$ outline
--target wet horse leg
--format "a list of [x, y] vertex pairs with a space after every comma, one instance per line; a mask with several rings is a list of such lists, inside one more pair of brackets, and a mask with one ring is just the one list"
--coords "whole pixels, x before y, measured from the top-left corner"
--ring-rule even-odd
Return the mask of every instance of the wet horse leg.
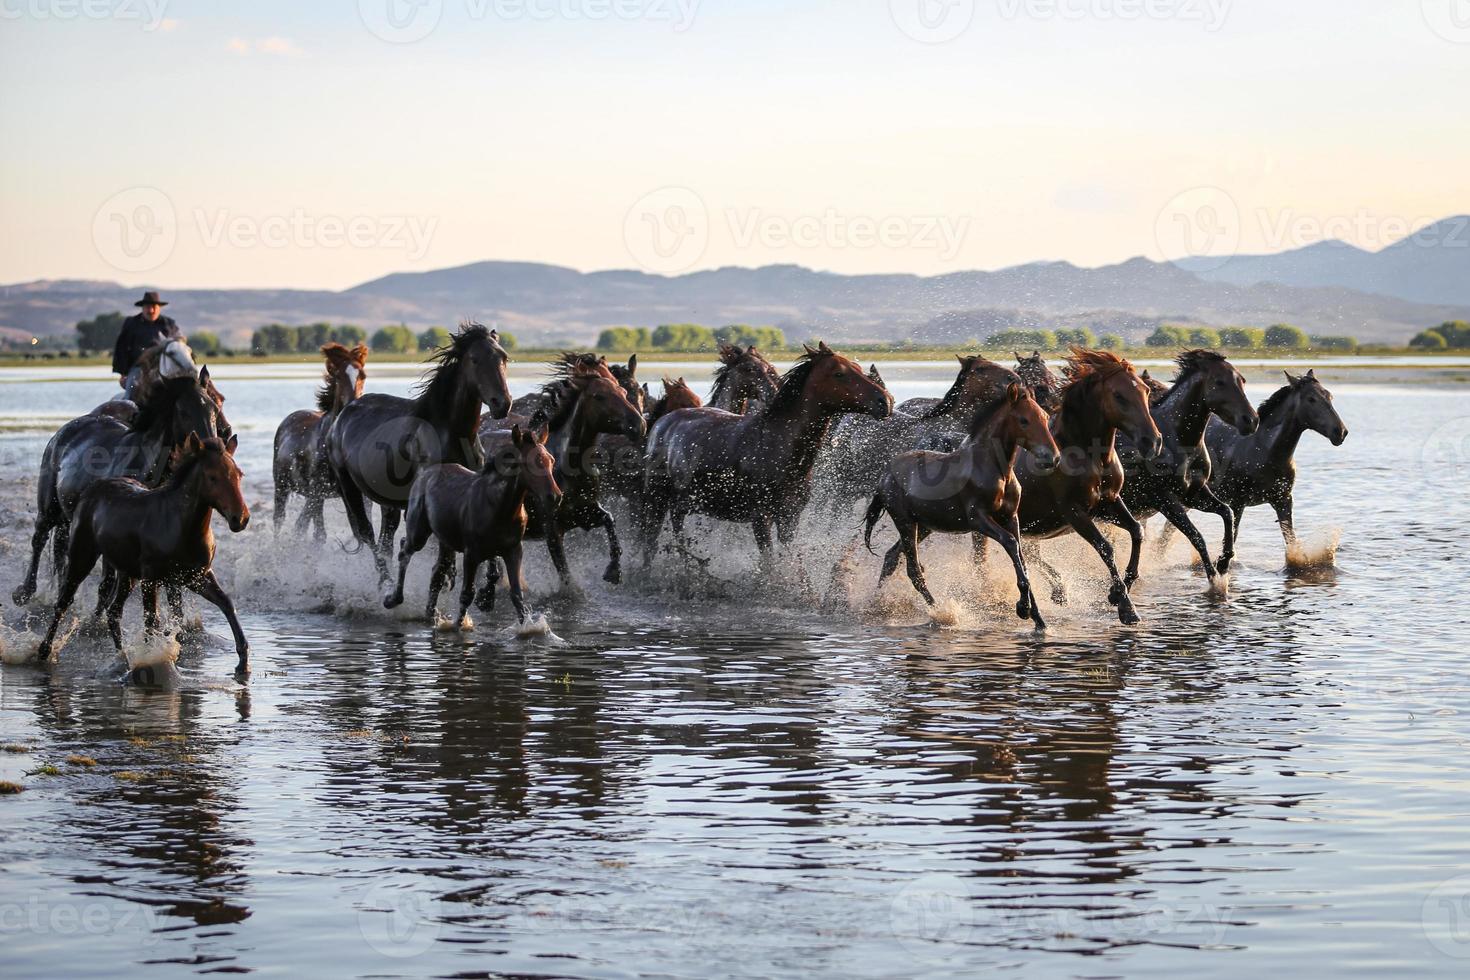
[[595, 521], [605, 529], [607, 535], [609, 552], [609, 562], [603, 577], [604, 581], [614, 584], [621, 583], [621, 563], [622, 549], [617, 535], [613, 516], [605, 507], [598, 505], [595, 512]]
[[425, 618], [431, 623], [436, 622], [438, 600], [440, 592], [448, 579], [453, 567], [454, 552], [446, 547], [441, 540], [439, 547], [435, 566], [432, 572], [429, 587], [429, 592], [425, 612]]
[[1289, 553], [1297, 545], [1297, 536], [1294, 529], [1293, 502], [1293, 495], [1289, 491], [1273, 500], [1268, 501], [1275, 512], [1282, 534], [1284, 543]]
[[383, 506], [382, 511], [381, 526], [377, 548], [377, 552], [384, 568], [386, 569], [388, 559], [391, 558], [396, 534], [402, 520], [403, 510], [399, 508]]
[[[127, 601], [137, 584], [137, 580], [125, 575], [120, 575], [110, 603], [106, 611], [108, 629], [118, 654], [122, 654], [121, 616]], [[145, 604], [145, 619], [147, 614]]]
[[[35, 593], [41, 557], [53, 529], [57, 529], [60, 522], [55, 520], [49, 508], [44, 508], [37, 516], [35, 529], [32, 536], [32, 553], [29, 565], [22, 584], [13, 591], [12, 598], [16, 605], [27, 605]], [[55, 553], [56, 567], [61, 567], [64, 545], [62, 550]], [[57, 533], [59, 538], [60, 532], [58, 528]]]
[[98, 553], [89, 535], [84, 532], [73, 537], [69, 545], [64, 575], [60, 584], [57, 603], [47, 633], [38, 647], [37, 656], [38, 661], [44, 663], [53, 659], [52, 647], [62, 618], [71, 605], [81, 584], [91, 572], [97, 561]]
[[465, 619], [475, 594], [475, 581], [478, 569], [483, 560], [471, 550], [467, 549], [464, 554], [463, 561], [463, 581], [460, 589], [458, 613], [455, 622], [462, 623]]
[[1063, 578], [1059, 570], [1049, 561], [1042, 556], [1038, 542], [1021, 538], [1021, 546], [1026, 562], [1039, 568], [1050, 584], [1052, 601], [1058, 605], [1067, 605], [1068, 598]]
[[171, 616], [179, 625], [180, 629], [188, 629], [185, 620], [185, 613], [183, 603], [183, 585], [176, 581], [170, 581], [165, 584], [164, 589], [167, 599]]
[[1224, 526], [1224, 534], [1222, 542], [1222, 551], [1216, 566], [1221, 575], [1228, 572], [1235, 553], [1236, 525], [1233, 512], [1229, 505], [1219, 498], [1207, 484], [1197, 490], [1191, 503], [1195, 508], [1205, 512], [1212, 513], [1220, 517]]
[[103, 559], [103, 574], [98, 586], [94, 617], [99, 619], [104, 617], [118, 585], [118, 576], [114, 568], [110, 563]]
[[385, 581], [389, 575], [386, 559], [378, 552], [370, 519], [367, 514], [366, 505], [362, 492], [353, 481], [349, 473], [337, 470], [336, 475], [340, 494], [346, 510], [350, 526], [359, 545], [368, 549], [373, 556], [378, 569], [380, 582]]
[[[291, 494], [291, 486], [282, 478], [285, 474], [280, 474], [275, 478], [274, 497], [274, 504], [272, 518], [274, 536], [278, 539], [285, 520], [287, 503]], [[297, 529], [298, 536], [300, 531], [300, 518], [298, 518]]]
[[[1016, 576], [1018, 595], [1016, 613], [1019, 619], [1040, 618], [1020, 551], [1019, 542], [1013, 531], [999, 524], [992, 515], [978, 510], [971, 515], [971, 521], [976, 530], [972, 532], [973, 537], [996, 540], [1003, 548], [1012, 561]], [[1044, 621], [1037, 628], [1044, 629]]]
[[936, 602], [926, 584], [923, 568], [919, 561], [916, 545], [928, 534], [916, 525], [905, 520], [900, 523], [900, 519], [894, 517], [899, 533], [899, 543], [902, 548], [907, 565], [907, 572], [911, 582], [930, 607], [935, 606]]
[[1202, 534], [1189, 517], [1188, 512], [1181, 501], [1171, 495], [1160, 499], [1160, 513], [1173, 525], [1185, 535], [1200, 556], [1208, 580], [1213, 583], [1218, 573], [1215, 565], [1209, 554], [1207, 544]]
[[1098, 554], [1108, 569], [1112, 582], [1109, 601], [1117, 606], [1120, 621], [1128, 625], [1137, 624], [1139, 620], [1126, 587], [1119, 573], [1114, 560], [1114, 548], [1097, 527], [1088, 512], [1072, 506], [1066, 515], [1070, 525]]
[[1139, 577], [1139, 567], [1143, 537], [1143, 529], [1141, 524], [1134, 516], [1121, 498], [1115, 498], [1100, 505], [1097, 509], [1097, 514], [1110, 523], [1123, 529], [1130, 536], [1130, 554], [1124, 578], [1124, 585], [1131, 589]]
[[528, 611], [525, 603], [522, 570], [523, 551], [520, 544], [516, 543], [509, 549], [504, 557], [511, 598], [519, 621], [523, 623], [528, 619]]
[[157, 581], [147, 580], [142, 583], [142, 594], [145, 636], [157, 633], [161, 623], [159, 608], [159, 585]]
[[[425, 546], [431, 534], [427, 521], [410, 513], [398, 558], [398, 571], [395, 588], [383, 601], [384, 607], [391, 609], [401, 605], [404, 600], [403, 592], [407, 571], [413, 556]], [[433, 619], [433, 601], [430, 605], [429, 619]]]
[[235, 608], [230, 598], [225, 592], [211, 569], [206, 569], [191, 584], [192, 590], [218, 608], [225, 616], [229, 624], [236, 644], [237, 658], [236, 674], [242, 676], [249, 673], [249, 645], [237, 616]]

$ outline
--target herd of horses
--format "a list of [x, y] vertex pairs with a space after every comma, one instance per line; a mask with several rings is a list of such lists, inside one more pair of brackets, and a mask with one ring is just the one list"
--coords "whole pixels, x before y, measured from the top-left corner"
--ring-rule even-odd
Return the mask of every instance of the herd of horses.
[[[1073, 348], [1059, 378], [1036, 353], [1008, 367], [977, 355], [959, 356], [956, 379], [942, 398], [895, 402], [880, 375], [820, 343], [782, 374], [753, 347], [723, 346], [707, 403], [682, 379], [664, 378], [658, 398], [639, 378], [636, 354], [624, 364], [590, 353], [564, 353], [538, 391], [513, 400], [507, 377], [508, 356], [495, 331], [467, 322], [440, 351], [411, 397], [366, 392], [368, 350], [328, 343], [316, 410], [295, 411], [279, 424], [274, 443], [275, 531], [280, 534], [292, 496], [303, 498], [295, 529], [325, 539], [323, 504], [340, 498], [358, 547], [371, 555], [381, 581], [394, 583], [383, 604], [401, 605], [412, 557], [436, 541], [426, 615], [433, 621], [440, 591], [459, 576], [459, 620], [474, 606], [490, 612], [502, 576], [520, 620], [525, 621], [523, 542], [543, 540], [564, 589], [576, 590], [563, 539], [567, 530], [602, 530], [609, 546], [605, 581], [621, 582], [623, 555], [616, 514], [630, 522], [643, 564], [651, 562], [666, 524], [679, 555], [695, 560], [686, 520], [693, 515], [749, 525], [768, 574], [815, 496], [839, 518], [865, 502], [864, 542], [887, 515], [898, 536], [881, 560], [884, 579], [903, 562], [915, 590], [934, 605], [917, 548], [932, 533], [970, 535], [977, 562], [995, 540], [1015, 567], [1018, 617], [1046, 627], [1027, 567], [1034, 564], [1052, 583], [1052, 601], [1064, 601], [1059, 572], [1041, 557], [1036, 541], [1074, 532], [1096, 551], [1112, 580], [1108, 598], [1123, 623], [1139, 621], [1128, 591], [1138, 579], [1143, 520], [1156, 513], [1188, 537], [1212, 585], [1228, 572], [1245, 509], [1269, 504], [1292, 546], [1293, 455], [1303, 433], [1314, 430], [1339, 446], [1348, 434], [1327, 390], [1309, 370], [1253, 408], [1240, 373], [1219, 352], [1181, 352], [1173, 382], [1164, 385], [1108, 351]], [[99, 559], [104, 567], [96, 604], [121, 648], [120, 615], [132, 591], [142, 585], [146, 630], [160, 628], [159, 590], [179, 617], [185, 587], [221, 608], [234, 632], [240, 673], [248, 672], [248, 645], [230, 600], [213, 574], [212, 512], [240, 532], [250, 520], [233, 457], [237, 443], [208, 370], [161, 372], [157, 365], [178, 362], [177, 341], [147, 352], [136, 402], [113, 400], [60, 428], [43, 452], [30, 564], [13, 600], [30, 603], [48, 539], [59, 582], [57, 604], [37, 655], [48, 661], [61, 620]], [[1225, 532], [1217, 558], [1190, 517], [1191, 509], [1219, 515]], [[1123, 572], [1099, 523], [1121, 527], [1132, 544]], [[407, 518], [395, 575], [390, 565], [395, 537]], [[367, 505], [380, 511], [376, 533]]]

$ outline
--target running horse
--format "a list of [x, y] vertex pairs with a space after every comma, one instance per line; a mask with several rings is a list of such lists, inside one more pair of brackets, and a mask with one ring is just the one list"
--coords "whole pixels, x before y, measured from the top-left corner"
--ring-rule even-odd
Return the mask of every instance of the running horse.
[[[1127, 472], [1122, 497], [1133, 516], [1145, 520], [1157, 512], [1186, 535], [1199, 554], [1211, 587], [1218, 587], [1217, 576], [1227, 573], [1234, 554], [1234, 523], [1230, 508], [1210, 491], [1209, 483], [1213, 461], [1203, 439], [1210, 418], [1218, 418], [1246, 436], [1256, 430], [1259, 420], [1244, 391], [1244, 379], [1222, 354], [1197, 348], [1180, 353], [1176, 359], [1178, 370], [1173, 383], [1160, 393], [1151, 393], [1150, 410], [1164, 441], [1161, 453], [1148, 463], [1141, 462], [1127, 436], [1119, 437], [1119, 449]], [[1224, 539], [1218, 564], [1212, 561], [1203, 536], [1188, 516], [1187, 498], [1197, 500], [1199, 508], [1219, 515], [1224, 523]], [[1142, 538], [1141, 529], [1133, 541], [1127, 573], [1136, 579]]]
[[[603, 435], [598, 440], [598, 466], [602, 474], [602, 488], [608, 494], [630, 500], [636, 500], [643, 488], [644, 439], [635, 440], [627, 436]], [[652, 399], [646, 384], [642, 386], [646, 434], [658, 420], [674, 410], [703, 407], [703, 402], [683, 378], [671, 379], [666, 376], [662, 378], [663, 392], [657, 399]]]
[[1123, 432], [1146, 460], [1160, 453], [1164, 440], [1148, 409], [1148, 392], [1129, 362], [1107, 351], [1073, 348], [1068, 358], [1069, 380], [1061, 391], [1061, 408], [1050, 419], [1050, 430], [1061, 453], [1061, 463], [1048, 471], [1028, 453], [1017, 458], [1017, 475], [1021, 488], [1019, 523], [1023, 534], [1035, 538], [1052, 538], [1073, 530], [1095, 549], [1113, 580], [1109, 595], [1122, 623], [1135, 625], [1139, 620], [1127, 590], [1133, 581], [1124, 581], [1116, 566], [1113, 547], [1094, 522], [1100, 517], [1127, 529], [1139, 527], [1121, 497], [1125, 474], [1115, 448], [1116, 434]]
[[[621, 548], [612, 514], [602, 505], [598, 441], [604, 435], [623, 436], [637, 444], [642, 442], [646, 426], [642, 415], [627, 398], [624, 387], [606, 377], [606, 369], [580, 362], [563, 378], [549, 382], [542, 390], [542, 403], [532, 421], [532, 428], [545, 427], [549, 434], [546, 444], [556, 463], [554, 475], [561, 492], [560, 503], [554, 514], [532, 513], [526, 531], [527, 537], [544, 539], [565, 591], [575, 590], [562, 537], [566, 530], [605, 528], [610, 558], [603, 577], [609, 583], [621, 582]], [[481, 447], [487, 458], [502, 454], [509, 459], [515, 449], [512, 434], [494, 422], [480, 430]]]
[[781, 376], [774, 366], [752, 344], [742, 349], [739, 345], [721, 344], [718, 351], [720, 365], [715, 371], [713, 384], [706, 406], [743, 415], [752, 403], [769, 401], [775, 395]]
[[293, 493], [303, 496], [305, 503], [295, 525], [295, 534], [300, 535], [313, 524], [317, 542], [325, 541], [323, 506], [325, 499], [338, 495], [336, 483], [326, 463], [325, 442], [332, 423], [343, 408], [362, 395], [366, 377], [365, 365], [369, 354], [368, 348], [361, 343], [350, 349], [338, 343], [328, 343], [320, 348], [325, 360], [323, 383], [317, 394], [317, 410], [299, 410], [288, 415], [276, 429], [273, 447], [273, 472], [274, 494], [273, 527], [277, 538], [285, 520], [287, 503]]
[[764, 565], [771, 567], [773, 524], [783, 546], [791, 542], [811, 493], [813, 465], [834, 419], [845, 413], [862, 413], [884, 419], [892, 413], [892, 396], [868, 377], [860, 365], [822, 344], [809, 348], [783, 377], [773, 397], [753, 405], [745, 416], [711, 407], [674, 411], [656, 423], [648, 440], [644, 496], [638, 517], [646, 567], [650, 562], [667, 514], [680, 549], [688, 553], [682, 525], [691, 512], [751, 525]]
[[1017, 514], [1022, 492], [1013, 470], [1018, 451], [1025, 448], [1045, 473], [1056, 466], [1059, 450], [1048, 428], [1049, 418], [1036, 402], [1029, 387], [1015, 383], [975, 414], [967, 440], [953, 453], [918, 451], [901, 454], [886, 465], [865, 516], [865, 544], [871, 552], [872, 531], [885, 512], [891, 517], [900, 539], [884, 557], [880, 583], [895, 571], [901, 554], [906, 560], [909, 579], [931, 607], [935, 604], [918, 559], [917, 546], [934, 531], [985, 536], [999, 542], [1013, 561], [1018, 587], [1017, 617], [1032, 620], [1037, 630], [1047, 627], [1031, 590], [1019, 544], [1020, 532]]
[[[477, 323], [465, 323], [448, 344], [433, 354], [434, 366], [419, 385], [412, 399], [371, 392], [343, 407], [327, 434], [327, 461], [335, 479], [357, 542], [371, 551], [381, 580], [389, 578], [387, 559], [417, 470], [422, 466], [442, 462], [458, 463], [478, 471], [484, 464], [477, 434], [483, 405], [493, 418], [504, 418], [512, 405], [507, 379], [508, 356], [495, 332]], [[380, 540], [375, 542], [365, 503], [371, 499], [383, 510]]]
[[[11, 594], [16, 605], [26, 605], [34, 597], [41, 554], [50, 538], [58, 579], [64, 567], [70, 521], [83, 491], [100, 479], [127, 478], [156, 487], [167, 477], [171, 455], [191, 434], [202, 439], [227, 436], [223, 443], [232, 455], [238, 443], [212, 394], [207, 367], [196, 377], [188, 375], [167, 379], [154, 378], [138, 388], [141, 401], [129, 421], [109, 413], [92, 412], [66, 423], [52, 436], [43, 452], [37, 487], [37, 512], [31, 558], [23, 582]], [[111, 595], [110, 577], [104, 576], [99, 606]]]
[[1031, 391], [1033, 397], [1040, 407], [1049, 414], [1056, 412], [1060, 407], [1060, 398], [1059, 394], [1062, 382], [1052, 372], [1040, 352], [1035, 350], [1028, 356], [1024, 356], [1018, 352], [1013, 351], [1017, 363], [1016, 372]]

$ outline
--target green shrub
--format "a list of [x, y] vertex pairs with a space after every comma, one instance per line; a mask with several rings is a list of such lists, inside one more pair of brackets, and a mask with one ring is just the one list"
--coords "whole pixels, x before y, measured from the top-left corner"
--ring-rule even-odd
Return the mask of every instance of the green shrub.
[[187, 336], [187, 344], [195, 354], [207, 357], [218, 356], [223, 347], [218, 335], [210, 331], [197, 331]]
[[1313, 335], [1310, 339], [1312, 348], [1318, 350], [1340, 352], [1354, 352], [1358, 347], [1358, 342], [1355, 337], [1343, 335]]
[[1448, 343], [1445, 337], [1436, 330], [1426, 330], [1413, 337], [1409, 343], [1409, 347], [1431, 350], [1442, 350], [1448, 348]]
[[1246, 350], [1259, 348], [1264, 345], [1265, 330], [1258, 328], [1236, 327], [1226, 327], [1219, 330], [1220, 343], [1224, 348], [1239, 350]]
[[713, 350], [716, 345], [714, 333], [709, 328], [694, 324], [665, 324], [655, 328], [650, 336], [653, 346], [661, 350], [678, 351], [694, 351]]
[[1216, 329], [1205, 327], [1197, 327], [1189, 329], [1189, 346], [1196, 348], [1214, 349], [1221, 347], [1221, 335]]
[[405, 353], [413, 351], [417, 344], [417, 339], [413, 332], [407, 326], [399, 325], [390, 325], [382, 328], [375, 332], [371, 341], [371, 347], [374, 352], [385, 353]]
[[1064, 348], [1072, 346], [1087, 348], [1097, 347], [1098, 339], [1095, 333], [1088, 327], [1079, 328], [1060, 328], [1055, 331], [1055, 340], [1058, 348]]
[[452, 336], [446, 328], [436, 326], [427, 328], [417, 336], [417, 349], [422, 352], [434, 351], [447, 346], [452, 342]]
[[1098, 346], [1102, 349], [1113, 351], [1122, 350], [1126, 345], [1126, 341], [1122, 336], [1115, 333], [1106, 333], [1098, 340]]
[[1264, 344], [1267, 348], [1282, 350], [1304, 350], [1309, 348], [1310, 341], [1306, 333], [1299, 328], [1286, 324], [1277, 324], [1270, 327], [1265, 331]]
[[1053, 350], [1057, 348], [1058, 338], [1052, 331], [1043, 329], [1011, 329], [994, 333], [985, 339], [985, 346], [992, 348], [1022, 350], [1020, 349]]
[[1147, 345], [1153, 347], [1185, 347], [1189, 345], [1190, 335], [1189, 331], [1183, 327], [1167, 325], [1162, 325], [1145, 340]]

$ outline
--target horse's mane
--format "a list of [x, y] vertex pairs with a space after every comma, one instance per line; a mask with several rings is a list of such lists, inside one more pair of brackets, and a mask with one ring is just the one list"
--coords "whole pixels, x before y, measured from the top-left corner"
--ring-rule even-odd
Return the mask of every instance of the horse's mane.
[[1089, 349], [1073, 346], [1068, 355], [1066, 373], [1068, 380], [1061, 390], [1063, 413], [1078, 411], [1093, 386], [1123, 372], [1133, 372], [1133, 365], [1129, 361], [1109, 351]]
[[[1009, 404], [1009, 386], [1005, 386], [998, 395], [985, 402], [978, 408], [969, 428], [970, 437], [975, 438], [1004, 406]], [[1020, 384], [1024, 398], [1034, 399], [1029, 388], [1024, 384]]]
[[775, 394], [765, 406], [764, 411], [768, 413], [774, 413], [793, 408], [802, 399], [806, 382], [818, 362], [826, 358], [837, 356], [835, 351], [822, 347], [817, 349], [808, 348], [796, 361], [794, 365], [781, 377]]
[[950, 389], [946, 393], [935, 405], [920, 415], [920, 418], [929, 419], [937, 418], [949, 414], [958, 403], [968, 378], [971, 372], [1000, 366], [980, 355], [972, 355], [966, 359]]
[[767, 374], [775, 374], [775, 369], [753, 345], [743, 349], [737, 345], [721, 344], [718, 353], [720, 365], [714, 372], [710, 400], [715, 401], [730, 382], [730, 377], [736, 367], [744, 360], [751, 359], [764, 366]]
[[350, 350], [340, 343], [331, 342], [322, 346], [321, 351], [325, 359], [322, 387], [318, 390], [316, 398], [318, 409], [325, 413], [330, 412], [335, 404], [334, 375], [334, 368], [340, 370], [350, 363], [360, 368], [364, 365], [369, 353], [368, 348], [360, 343]]
[[1316, 379], [1303, 376], [1289, 379], [1288, 383], [1273, 393], [1257, 408], [1258, 417], [1263, 420], [1283, 407], [1288, 398], [1307, 383]]
[[184, 341], [173, 338], [166, 337], [143, 351], [135, 362], [135, 367], [140, 368], [139, 379], [135, 388], [136, 400], [140, 402], [147, 400], [154, 394], [154, 390], [163, 379], [161, 375], [160, 362], [165, 351], [172, 343], [179, 343], [192, 360], [193, 356], [192, 351]]
[[[197, 389], [203, 392], [203, 388], [198, 379], [185, 376], [171, 379], [160, 379], [150, 387], [146, 398], [140, 394], [137, 413], [130, 424], [131, 429], [138, 432], [146, 431], [188, 391]], [[205, 400], [214, 408], [214, 402], [205, 395]]]
[[687, 383], [682, 379], [671, 379], [666, 376], [661, 379], [664, 386], [664, 392], [659, 398], [651, 402], [648, 407], [647, 421], [650, 426], [668, 412], [669, 393], [675, 390], [686, 392], [693, 400], [696, 406], [702, 406], [703, 402]]
[[1177, 372], [1169, 386], [1156, 388], [1150, 383], [1150, 396], [1149, 400], [1151, 407], [1162, 406], [1176, 392], [1180, 390], [1183, 382], [1208, 366], [1226, 361], [1226, 357], [1218, 352], [1205, 349], [1194, 349], [1181, 352], [1175, 358]]
[[437, 366], [418, 383], [414, 390], [415, 399], [420, 405], [433, 404], [441, 405], [447, 410], [450, 406], [454, 381], [461, 365], [470, 347], [479, 342], [487, 342], [503, 357], [508, 357], [500, 345], [497, 333], [476, 322], [466, 320], [448, 344], [436, 350], [429, 360]]
[[215, 437], [210, 437], [200, 441], [199, 447], [193, 450], [182, 448], [176, 450], [171, 460], [172, 468], [170, 479], [171, 485], [178, 485], [187, 479], [194, 469], [204, 461], [205, 457], [211, 454], [224, 455], [228, 452], [222, 439]]
[[552, 381], [569, 379], [579, 370], [606, 370], [616, 378], [615, 369], [606, 364], [601, 356], [590, 352], [581, 353], [570, 351], [562, 351], [551, 363]]

